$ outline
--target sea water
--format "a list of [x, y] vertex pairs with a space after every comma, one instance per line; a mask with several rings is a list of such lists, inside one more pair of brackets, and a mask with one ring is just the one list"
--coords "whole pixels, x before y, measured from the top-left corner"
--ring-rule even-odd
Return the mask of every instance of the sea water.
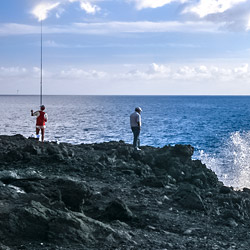
[[[49, 118], [46, 129], [45, 140], [50, 141], [66, 142], [75, 144], [84, 143], [96, 143], [113, 140], [117, 141], [122, 140], [128, 143], [132, 143], [132, 135], [129, 122], [129, 115], [133, 112], [135, 107], [139, 106], [143, 109], [142, 118], [141, 145], [148, 145], [158, 147], [177, 144], [190, 144], [196, 149], [193, 158], [199, 159], [215, 172], [224, 184], [239, 188], [250, 187], [250, 96], [42, 96]], [[39, 96], [17, 96], [0, 96], [1, 113], [0, 134], [10, 135], [21, 134], [28, 137], [35, 133], [35, 117], [30, 116], [30, 109], [39, 110]]]

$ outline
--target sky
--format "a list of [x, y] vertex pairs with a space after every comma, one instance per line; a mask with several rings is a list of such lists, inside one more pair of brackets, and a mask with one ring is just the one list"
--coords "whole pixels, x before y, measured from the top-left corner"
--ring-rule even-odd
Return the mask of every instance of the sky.
[[1, 0], [0, 5], [0, 94], [40, 94], [41, 28], [42, 23], [43, 94], [52, 95], [163, 95], [250, 95], [250, 0], [71, 0]]

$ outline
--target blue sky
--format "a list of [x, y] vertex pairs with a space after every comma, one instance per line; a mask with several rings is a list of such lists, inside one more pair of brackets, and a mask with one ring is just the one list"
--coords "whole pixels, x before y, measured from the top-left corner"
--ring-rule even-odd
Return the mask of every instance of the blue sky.
[[154, 94], [161, 95], [250, 95], [250, 37], [249, 33], [250, 25], [250, 0], [86, 0], [1, 0], [0, 14], [0, 94], [39, 94], [40, 72], [40, 25], [41, 19], [43, 24], [43, 78], [44, 94], [87, 94], [150, 95]]

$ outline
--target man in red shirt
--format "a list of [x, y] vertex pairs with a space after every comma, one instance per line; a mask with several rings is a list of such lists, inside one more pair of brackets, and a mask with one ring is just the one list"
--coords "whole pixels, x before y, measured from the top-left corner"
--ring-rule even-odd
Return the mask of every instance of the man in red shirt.
[[45, 127], [45, 122], [47, 122], [48, 118], [48, 116], [46, 112], [44, 112], [45, 108], [44, 104], [43, 106], [42, 104], [39, 111], [33, 112], [33, 110], [31, 110], [31, 116], [35, 116], [37, 117], [36, 122], [36, 134], [39, 139], [39, 133], [41, 129], [42, 141], [43, 143], [44, 139]]

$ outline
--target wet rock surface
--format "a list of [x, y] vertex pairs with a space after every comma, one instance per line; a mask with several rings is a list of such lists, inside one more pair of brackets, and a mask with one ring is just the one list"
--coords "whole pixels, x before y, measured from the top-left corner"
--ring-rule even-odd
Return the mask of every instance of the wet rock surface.
[[51, 142], [41, 143], [32, 138], [27, 139], [20, 135], [0, 137], [0, 249], [140, 249], [235, 249], [248, 250], [250, 245], [250, 190], [246, 188], [242, 191], [237, 191], [220, 183], [216, 175], [198, 160], [192, 160], [193, 148], [187, 145], [166, 146], [162, 148], [142, 147], [142, 151], [134, 151], [131, 146], [122, 142], [110, 142], [98, 144], [88, 144], [74, 145], [63, 143], [59, 144]]

